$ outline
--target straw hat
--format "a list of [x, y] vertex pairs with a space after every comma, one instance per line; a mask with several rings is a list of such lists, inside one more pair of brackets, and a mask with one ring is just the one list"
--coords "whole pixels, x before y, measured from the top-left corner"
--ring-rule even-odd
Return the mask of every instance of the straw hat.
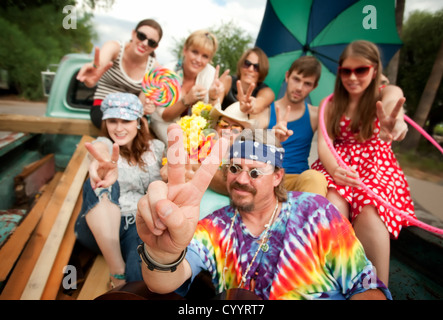
[[236, 102], [228, 106], [225, 110], [221, 110], [221, 109], [219, 104], [213, 107], [210, 113], [210, 117], [211, 117], [213, 122], [212, 125], [214, 128], [220, 117], [224, 116], [242, 125], [246, 129], [255, 129], [255, 121], [249, 119], [247, 114], [242, 112], [240, 109], [240, 102]]

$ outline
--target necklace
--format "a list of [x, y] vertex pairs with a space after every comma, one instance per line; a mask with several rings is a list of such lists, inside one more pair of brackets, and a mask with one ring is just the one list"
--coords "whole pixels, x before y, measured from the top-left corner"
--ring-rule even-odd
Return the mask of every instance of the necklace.
[[[274, 218], [276, 213], [278, 209], [279, 202], [277, 198], [276, 205], [269, 221], [264, 227], [266, 228], [260, 244], [253, 257], [241, 278], [241, 281], [239, 285], [239, 288], [243, 286], [244, 283], [246, 283], [246, 277], [250, 270], [260, 250], [266, 253], [269, 249], [269, 245], [268, 247], [267, 243], [269, 231], [273, 223]], [[232, 232], [235, 221], [238, 214], [238, 210], [236, 208], [234, 216], [231, 218], [231, 222], [228, 234], [228, 242], [225, 253], [225, 258], [224, 265], [222, 273], [222, 279], [225, 290], [226, 288], [225, 273], [228, 269], [226, 265], [229, 246], [230, 246]]]

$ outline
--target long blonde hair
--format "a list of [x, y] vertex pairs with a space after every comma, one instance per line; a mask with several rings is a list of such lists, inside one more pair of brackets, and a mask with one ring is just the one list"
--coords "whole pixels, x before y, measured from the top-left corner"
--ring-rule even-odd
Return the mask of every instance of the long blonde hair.
[[[368, 41], [363, 40], [359, 40], [351, 43], [347, 46], [341, 55], [339, 61], [339, 66], [342, 66], [344, 60], [349, 57], [360, 57], [370, 61], [374, 67], [375, 76], [368, 87], [363, 94], [359, 102], [359, 106], [355, 111], [351, 119], [351, 132], [357, 134], [357, 138], [361, 141], [369, 139], [373, 133], [373, 126], [376, 115], [376, 102], [380, 99], [379, 90], [380, 76], [382, 72], [382, 65], [380, 57], [380, 53], [376, 45]], [[329, 110], [328, 115], [330, 120], [327, 126], [328, 134], [333, 138], [337, 137], [340, 133], [340, 122], [342, 115], [346, 113], [349, 103], [349, 94], [343, 85], [339, 74], [336, 78], [334, 93], [331, 109]]]

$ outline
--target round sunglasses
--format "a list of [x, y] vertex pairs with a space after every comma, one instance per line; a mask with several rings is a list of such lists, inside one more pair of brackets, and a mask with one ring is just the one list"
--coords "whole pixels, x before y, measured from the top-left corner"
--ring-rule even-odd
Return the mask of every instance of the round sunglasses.
[[239, 174], [244, 171], [247, 172], [251, 179], [255, 180], [256, 179], [263, 175], [267, 175], [273, 172], [266, 172], [259, 170], [261, 169], [256, 168], [250, 169], [252, 170], [243, 169], [239, 166], [234, 164], [229, 166], [229, 171], [233, 174], [235, 175]]
[[356, 68], [353, 68], [339, 67], [338, 70], [339, 75], [343, 77], [349, 77], [353, 74], [355, 74], [355, 76], [359, 78], [367, 76], [370, 70], [370, 69], [374, 67], [373, 65], [369, 65], [365, 66], [360, 66]]
[[156, 48], [158, 46], [158, 42], [157, 42], [154, 40], [149, 38], [143, 33], [139, 31], [136, 31], [136, 35], [139, 41], [140, 40], [142, 42], [146, 40], [147, 40], [148, 46], [150, 46], [152, 48]]

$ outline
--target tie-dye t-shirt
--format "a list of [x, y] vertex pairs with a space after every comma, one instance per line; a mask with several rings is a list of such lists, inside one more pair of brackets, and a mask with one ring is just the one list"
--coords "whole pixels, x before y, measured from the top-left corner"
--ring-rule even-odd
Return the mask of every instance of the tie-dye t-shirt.
[[[245, 289], [250, 289], [251, 278], [255, 278], [255, 294], [264, 299], [349, 299], [352, 295], [379, 287], [390, 300], [391, 298], [389, 291], [375, 276], [375, 269], [364, 253], [363, 247], [357, 239], [351, 226], [325, 198], [310, 193], [288, 192], [288, 201], [283, 203], [281, 211], [271, 227], [266, 253], [260, 250], [246, 277]], [[235, 213], [232, 207], [227, 206], [215, 212], [199, 222], [193, 239], [188, 247], [187, 260], [190, 264], [193, 274], [191, 280], [202, 270], [207, 270], [211, 274], [213, 283], [218, 293], [226, 289], [238, 287], [242, 276], [261, 243], [261, 236], [255, 237], [247, 229], [237, 214], [230, 238], [229, 248], [226, 256], [229, 229]], [[184, 295], [191, 281], [187, 281], [177, 292]], [[224, 274], [225, 282], [222, 277], [223, 269], [227, 270]]]

